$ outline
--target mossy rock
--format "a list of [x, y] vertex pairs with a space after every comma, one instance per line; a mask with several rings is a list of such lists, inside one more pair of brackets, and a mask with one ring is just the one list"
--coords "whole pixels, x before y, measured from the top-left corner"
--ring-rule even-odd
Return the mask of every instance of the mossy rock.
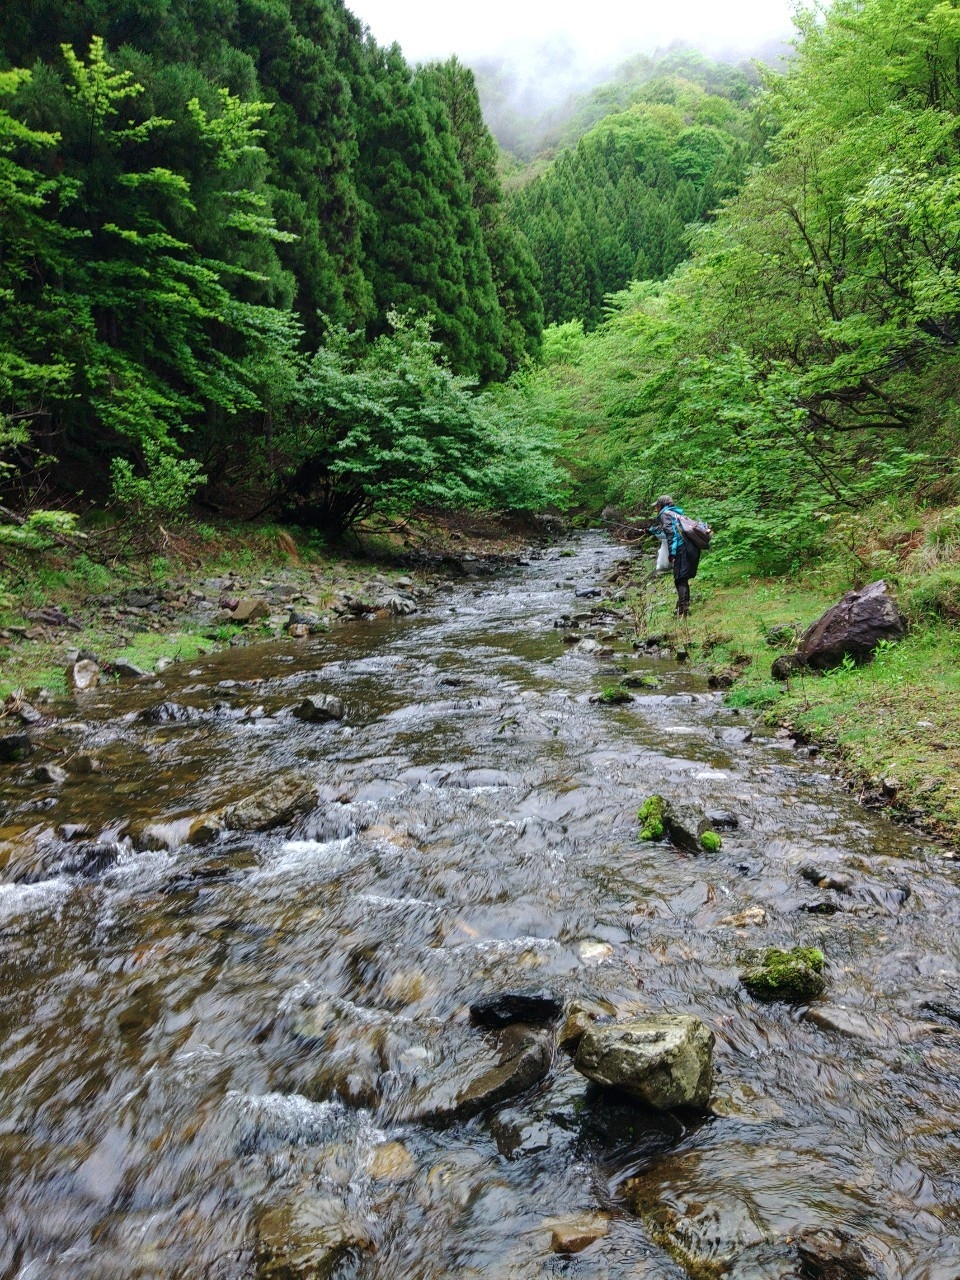
[[638, 819], [641, 824], [640, 839], [650, 841], [663, 839], [669, 811], [669, 804], [661, 795], [653, 795], [644, 801], [638, 811]]
[[799, 947], [788, 951], [772, 948], [765, 952], [760, 963], [743, 971], [740, 976], [742, 983], [752, 995], [759, 999], [793, 1002], [804, 1001], [821, 995], [825, 989], [823, 974], [824, 954], [817, 948]]
[[618, 685], [605, 687], [597, 697], [596, 701], [603, 705], [619, 705], [631, 702], [633, 698], [628, 689], [622, 684]]
[[722, 841], [720, 836], [715, 832], [711, 830], [706, 830], [700, 834], [700, 842], [703, 849], [708, 852], [716, 852], [720, 850], [722, 846]]

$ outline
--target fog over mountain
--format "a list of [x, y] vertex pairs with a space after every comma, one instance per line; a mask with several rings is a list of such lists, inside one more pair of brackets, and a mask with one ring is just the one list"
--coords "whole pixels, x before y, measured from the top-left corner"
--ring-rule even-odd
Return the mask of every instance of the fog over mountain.
[[676, 44], [697, 49], [719, 60], [740, 63], [755, 58], [771, 63], [785, 54], [792, 31], [792, 0], [676, 0], [670, 5], [648, 0], [628, 4], [615, 0], [595, 0], [590, 4], [565, 0], [490, 0], [482, 6], [454, 6], [443, 0], [348, 0], [349, 6], [380, 42], [398, 42], [409, 60], [419, 61], [456, 55], [476, 71], [487, 122], [502, 145], [527, 156], [542, 143], [549, 145], [572, 99], [617, 76], [624, 63], [639, 54], [654, 54]]
[[[635, 52], [650, 52], [679, 39], [716, 57], [727, 50], [750, 49], [790, 34], [793, 0], [675, 0], [667, 6], [660, 0], [595, 0], [586, 5], [580, 0], [487, 0], [483, 5], [451, 5], [448, 0], [351, 0], [348, 7], [369, 26], [379, 42], [399, 42], [408, 58], [415, 61], [456, 54], [465, 61], [491, 55], [507, 57], [520, 69], [537, 70], [543, 48], [568, 49], [583, 71], [612, 66]], [[568, 74], [567, 65], [557, 68], [558, 79]]]

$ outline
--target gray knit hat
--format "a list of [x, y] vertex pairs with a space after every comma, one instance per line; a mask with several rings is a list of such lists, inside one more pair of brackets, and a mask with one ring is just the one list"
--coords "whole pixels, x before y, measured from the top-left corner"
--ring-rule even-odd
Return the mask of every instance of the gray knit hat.
[[658, 512], [663, 510], [666, 507], [675, 505], [673, 498], [668, 495], [662, 495], [656, 499], [655, 507]]

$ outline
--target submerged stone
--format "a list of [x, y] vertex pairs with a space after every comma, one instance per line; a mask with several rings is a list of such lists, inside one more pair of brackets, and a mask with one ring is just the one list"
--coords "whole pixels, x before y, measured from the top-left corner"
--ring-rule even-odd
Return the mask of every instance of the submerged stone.
[[515, 1023], [501, 1030], [498, 1042], [498, 1063], [487, 1066], [482, 1059], [462, 1068], [456, 1081], [439, 1083], [437, 1087], [428, 1086], [414, 1102], [414, 1118], [428, 1124], [445, 1125], [468, 1119], [529, 1089], [545, 1077], [550, 1069], [553, 1055], [552, 1037], [541, 1028]]
[[554, 1253], [571, 1254], [580, 1252], [608, 1234], [609, 1230], [609, 1217], [605, 1214], [586, 1214], [548, 1222], [543, 1225], [551, 1227], [551, 1249]]
[[396, 1184], [410, 1180], [416, 1174], [416, 1165], [408, 1150], [401, 1142], [395, 1141], [376, 1146], [371, 1155], [368, 1167], [368, 1172], [373, 1181], [392, 1183]]
[[349, 1252], [360, 1252], [373, 1248], [373, 1242], [365, 1226], [350, 1215], [342, 1203], [334, 1199], [305, 1195], [264, 1213], [257, 1226], [257, 1280], [328, 1280]]
[[470, 1014], [474, 1021], [482, 1025], [493, 1027], [503, 1027], [517, 1022], [533, 1023], [554, 1021], [559, 1018], [563, 1008], [562, 1001], [552, 991], [541, 989], [534, 991], [521, 991], [494, 993], [479, 998], [470, 1005]]
[[653, 1014], [626, 1022], [588, 1028], [581, 1039], [574, 1061], [577, 1070], [600, 1085], [624, 1090], [658, 1111], [684, 1106], [703, 1108], [708, 1103], [712, 1081], [712, 1055], [714, 1035], [699, 1018], [689, 1015]]
[[822, 975], [824, 956], [820, 949], [800, 947], [787, 951], [773, 947], [765, 952], [759, 964], [747, 968], [740, 974], [742, 983], [753, 996], [762, 1000], [804, 1001], [821, 995], [825, 989], [825, 981]]

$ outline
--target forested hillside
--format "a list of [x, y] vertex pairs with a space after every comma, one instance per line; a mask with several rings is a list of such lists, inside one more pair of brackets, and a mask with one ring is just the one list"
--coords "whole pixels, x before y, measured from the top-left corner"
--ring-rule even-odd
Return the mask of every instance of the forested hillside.
[[579, 103], [562, 131], [577, 144], [561, 153], [544, 171], [537, 160], [529, 167], [536, 176], [518, 187], [510, 202], [510, 217], [528, 239], [542, 273], [541, 291], [548, 322], [581, 319], [591, 329], [603, 318], [605, 296], [621, 289], [632, 279], [664, 279], [689, 253], [688, 227], [704, 220], [741, 185], [749, 162], [759, 154], [757, 125], [749, 107], [754, 90], [742, 72], [687, 51], [678, 51], [659, 60], [637, 59], [621, 78], [593, 92]]
[[[764, 162], [714, 220], [696, 231], [693, 257], [664, 282], [635, 284], [615, 298], [612, 318], [586, 337], [578, 320], [549, 332], [543, 370], [528, 380], [531, 413], [567, 428], [571, 456], [593, 507], [621, 500], [646, 504], [656, 492], [677, 488], [725, 529], [722, 556], [781, 570], [828, 545], [856, 547], [866, 532], [859, 513], [877, 502], [947, 502], [957, 494], [957, 342], [960, 331], [960, 185], [960, 8], [927, 0], [839, 0], [827, 12], [801, 18], [798, 55], [782, 74], [770, 76], [758, 108], [772, 136]], [[943, 590], [960, 598], [953, 565], [942, 567]]]
[[[512, 500], [485, 488], [504, 447], [526, 457], [525, 446], [467, 386], [501, 379], [538, 351], [542, 321], [535, 266], [522, 238], [506, 220], [496, 170], [496, 149], [482, 121], [472, 74], [456, 61], [412, 70], [397, 48], [380, 48], [338, 0], [147, 4], [108, 0], [70, 4], [31, 0], [0, 12], [0, 199], [0, 407], [7, 486], [27, 502], [46, 477], [101, 497], [112, 474], [114, 494], [129, 505], [174, 511], [210, 480], [285, 492], [312, 518], [333, 521], [383, 500], [397, 466], [406, 466], [408, 491], [452, 499], [469, 503]], [[473, 424], [465, 437], [437, 409], [448, 400]]]

